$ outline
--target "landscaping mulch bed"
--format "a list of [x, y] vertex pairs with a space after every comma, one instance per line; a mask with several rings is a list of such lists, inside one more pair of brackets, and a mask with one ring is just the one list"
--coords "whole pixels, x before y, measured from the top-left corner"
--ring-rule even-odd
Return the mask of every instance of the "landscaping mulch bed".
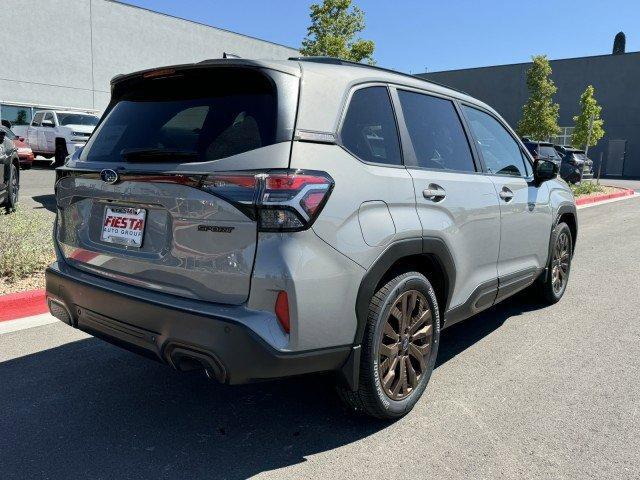
[[9, 214], [0, 213], [0, 295], [4, 294], [36, 289], [44, 287], [44, 269], [55, 260], [52, 237], [52, 217], [44, 212], [27, 209], [19, 209]]
[[31, 275], [25, 278], [21, 278], [11, 282], [7, 282], [5, 279], [0, 279], [0, 295], [38, 289], [43, 289], [45, 286], [45, 280], [44, 271], [42, 271]]

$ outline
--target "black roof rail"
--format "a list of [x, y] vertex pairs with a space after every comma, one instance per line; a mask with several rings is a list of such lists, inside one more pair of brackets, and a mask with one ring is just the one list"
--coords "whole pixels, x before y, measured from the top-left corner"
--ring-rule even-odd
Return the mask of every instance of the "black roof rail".
[[378, 71], [395, 74], [419, 80], [449, 89], [465, 95], [470, 95], [464, 91], [451, 86], [421, 77], [378, 66], [360, 63], [329, 56], [302, 56], [300, 57], [289, 57], [288, 60], [318, 63], [337, 65], [354, 66], [373, 69]]

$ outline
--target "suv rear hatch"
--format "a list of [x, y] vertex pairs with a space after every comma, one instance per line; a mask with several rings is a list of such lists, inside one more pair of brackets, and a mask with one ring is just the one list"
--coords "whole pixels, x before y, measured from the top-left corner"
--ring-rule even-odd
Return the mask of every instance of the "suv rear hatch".
[[82, 152], [57, 171], [56, 196], [58, 209], [56, 239], [64, 260], [77, 268], [132, 285], [194, 299], [238, 305], [248, 298], [258, 232], [255, 207], [256, 186], [261, 172], [288, 168], [296, 110], [299, 80], [297, 72], [265, 68], [259, 64], [247, 61], [227, 61], [166, 68], [134, 74], [114, 79], [110, 104], [95, 132]]

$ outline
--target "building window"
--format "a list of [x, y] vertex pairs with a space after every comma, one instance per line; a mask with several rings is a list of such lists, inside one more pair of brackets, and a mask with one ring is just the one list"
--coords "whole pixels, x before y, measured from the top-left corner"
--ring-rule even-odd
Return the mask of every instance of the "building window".
[[11, 122], [12, 126], [26, 126], [31, 123], [32, 115], [32, 111], [31, 107], [25, 106], [18, 106], [1, 104], [0, 109], [0, 113], [2, 120], [6, 120]]
[[566, 146], [571, 146], [571, 138], [575, 127], [560, 127], [560, 132], [558, 135], [550, 137], [550, 142], [557, 145]]

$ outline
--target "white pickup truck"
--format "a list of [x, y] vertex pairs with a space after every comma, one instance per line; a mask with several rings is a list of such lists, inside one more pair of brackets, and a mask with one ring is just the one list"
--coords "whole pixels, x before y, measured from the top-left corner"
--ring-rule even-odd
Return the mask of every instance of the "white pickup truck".
[[63, 164], [66, 157], [71, 154], [78, 148], [84, 146], [98, 122], [99, 118], [92, 114], [67, 111], [37, 111], [27, 131], [27, 141], [35, 155], [40, 155], [49, 158], [55, 157], [55, 165], [58, 166]]

